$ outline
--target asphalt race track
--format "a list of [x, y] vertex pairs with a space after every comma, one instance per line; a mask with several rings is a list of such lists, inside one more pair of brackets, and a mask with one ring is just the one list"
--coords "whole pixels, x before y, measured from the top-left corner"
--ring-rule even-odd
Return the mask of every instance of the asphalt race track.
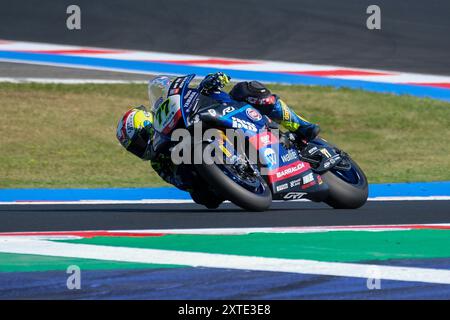
[[71, 68], [27, 64], [0, 62], [0, 77], [23, 78], [41, 78], [64, 79], [90, 79], [107, 80], [140, 81], [145, 81], [149, 79], [149, 75], [136, 74], [120, 72], [116, 72], [93, 70], [87, 70]]
[[201, 206], [194, 204], [141, 204], [115, 205], [92, 205], [88, 204], [74, 205], [67, 204], [61, 205], [46, 205], [42, 204], [30, 205], [0, 205], [0, 232], [41, 231], [113, 230], [138, 229], [173, 229], [194, 228], [257, 227], [312, 226], [367, 225], [446, 223], [450, 223], [450, 201], [370, 201], [362, 208], [355, 210], [334, 210], [326, 205], [309, 202], [279, 202], [273, 203], [271, 210], [266, 212], [246, 212], [230, 204], [223, 204], [218, 210], [208, 210]]
[[447, 55], [450, 50], [450, 18], [450, 2], [445, 0], [418, 0], [400, 1], [380, 0], [375, 3], [381, 7], [381, 30], [370, 31], [366, 27], [366, 8], [374, 2], [367, 0], [334, 1], [330, 0], [289, 0], [209, 1], [206, 6], [203, 0], [182, 1], [146, 0], [123, 1], [117, 0], [77, 0], [82, 12], [82, 30], [71, 31], [66, 28], [66, 9], [73, 1], [13, 0], [6, 3], [0, 11], [0, 39], [31, 41], [115, 48], [122, 48], [243, 58], [288, 61], [319, 64], [325, 64], [437, 74], [450, 74], [450, 60]]

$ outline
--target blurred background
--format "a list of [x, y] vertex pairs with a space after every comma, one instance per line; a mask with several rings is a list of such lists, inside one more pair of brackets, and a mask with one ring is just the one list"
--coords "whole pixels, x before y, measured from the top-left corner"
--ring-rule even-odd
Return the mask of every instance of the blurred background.
[[[287, 61], [320, 64], [325, 64], [439, 74], [450, 74], [450, 2], [445, 0], [415, 0], [401, 1], [379, 0], [345, 0], [341, 1], [325, 0], [246, 0], [242, 1], [170, 0], [133, 0], [129, 1], [111, 0], [44, 1], [40, 0], [0, 0], [0, 39], [21, 40], [114, 48], [122, 48], [243, 58]], [[71, 31], [66, 28], [66, 8], [72, 4], [80, 5], [82, 15], [82, 30]], [[381, 9], [381, 30], [370, 30], [366, 28], [367, 6], [377, 4]]]

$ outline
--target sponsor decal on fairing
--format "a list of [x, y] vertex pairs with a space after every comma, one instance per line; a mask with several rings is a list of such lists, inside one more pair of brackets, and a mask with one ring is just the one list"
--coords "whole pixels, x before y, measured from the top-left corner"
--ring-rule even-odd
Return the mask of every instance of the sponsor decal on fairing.
[[255, 132], [257, 132], [257, 130], [256, 126], [252, 123], [235, 117], [232, 117], [232, 127], [236, 129], [238, 129], [242, 128]]
[[316, 183], [314, 180], [310, 182], [301, 186], [302, 189], [307, 189], [315, 185]]
[[235, 109], [236, 108], [229, 106], [231, 107], [227, 107], [223, 109], [222, 115], [225, 115], [234, 111]]
[[287, 168], [282, 171], [276, 173], [276, 177], [279, 178], [281, 178], [285, 176], [290, 175], [304, 168], [304, 163], [300, 162], [302, 163], [298, 163], [296, 166]]
[[268, 174], [269, 179], [272, 183], [281, 180], [286, 179], [290, 177], [303, 172], [309, 169], [310, 169], [310, 165], [307, 163], [299, 161], [295, 162], [295, 163], [288, 165], [269, 171]]
[[249, 141], [258, 150], [271, 144], [273, 145], [274, 144], [278, 142], [278, 139], [272, 132], [269, 131], [261, 133], [251, 137]]
[[198, 96], [197, 92], [193, 91], [194, 90], [189, 90], [184, 97], [184, 102], [185, 100], [183, 107], [185, 109], [188, 111], [189, 111], [192, 103], [194, 99]]
[[303, 178], [303, 184], [306, 184], [312, 182], [310, 181], [314, 181], [314, 178], [313, 173], [310, 173], [306, 175]]
[[300, 178], [290, 181], [290, 183], [289, 183], [291, 188], [297, 186], [299, 186], [301, 183], [302, 180], [303, 179]]
[[260, 121], [262, 118], [262, 116], [256, 109], [252, 108], [248, 108], [246, 111], [246, 113], [249, 119], [255, 121]]
[[281, 185], [280, 185], [276, 187], [276, 191], [278, 192], [288, 189], [288, 184], [286, 183]]
[[283, 199], [288, 200], [292, 200], [301, 199], [307, 193], [297, 192], [288, 192], [283, 198]]
[[264, 152], [264, 157], [270, 165], [274, 166], [277, 162], [276, 155], [275, 151], [271, 148], [266, 148]]
[[281, 158], [284, 164], [285, 163], [290, 162], [290, 161], [298, 159], [298, 157], [296, 151], [292, 149], [288, 149], [286, 154], [282, 155]]
[[169, 91], [169, 95], [175, 95], [179, 94], [180, 90], [180, 88], [174, 88], [176, 89], [172, 89]]

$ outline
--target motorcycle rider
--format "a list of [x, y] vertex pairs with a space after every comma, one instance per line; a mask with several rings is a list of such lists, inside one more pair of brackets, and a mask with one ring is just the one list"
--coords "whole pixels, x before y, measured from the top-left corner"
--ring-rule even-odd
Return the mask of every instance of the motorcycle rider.
[[287, 104], [276, 95], [271, 93], [271, 91], [258, 81], [240, 82], [235, 85], [228, 94], [220, 90], [230, 81], [230, 77], [223, 73], [219, 72], [208, 76], [201, 82], [199, 87], [202, 93], [208, 95], [216, 100], [220, 102], [231, 102], [231, 100], [242, 102], [246, 102], [256, 108], [262, 114], [279, 123], [299, 138], [308, 141], [313, 139], [319, 134], [320, 128], [317, 124], [311, 123], [295, 113]]
[[[207, 76], [203, 79], [198, 87], [198, 91], [220, 103], [246, 102], [256, 108], [262, 114], [279, 123], [295, 135], [298, 139], [308, 141], [314, 139], [318, 134], [320, 130], [318, 125], [309, 122], [295, 113], [287, 104], [258, 81], [238, 82], [229, 93], [220, 90], [230, 82], [231, 78], [222, 72], [218, 72]], [[183, 172], [177, 173], [169, 157], [153, 152], [152, 141], [157, 135], [160, 139], [160, 133], [153, 129], [153, 112], [156, 106], [152, 106], [152, 112], [148, 112], [144, 106], [140, 106], [129, 109], [118, 123], [116, 135], [118, 140], [125, 149], [143, 160], [151, 160], [152, 167], [160, 176], [164, 180], [180, 189], [190, 192], [195, 202], [205, 205], [209, 208], [215, 208], [223, 201], [209, 195], [196, 194], [193, 187], [189, 182], [192, 177], [185, 177]], [[154, 80], [160, 82], [155, 85], [169, 89], [170, 84], [170, 77], [161, 77]], [[159, 105], [162, 101], [162, 95], [158, 100], [155, 105]]]

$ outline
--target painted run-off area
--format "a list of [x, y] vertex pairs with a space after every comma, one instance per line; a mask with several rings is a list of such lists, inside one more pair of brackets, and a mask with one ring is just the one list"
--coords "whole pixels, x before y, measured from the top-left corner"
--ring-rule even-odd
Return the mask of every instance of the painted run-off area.
[[[390, 226], [296, 228], [262, 229], [199, 229], [185, 230], [186, 234], [178, 234], [176, 230], [162, 230], [158, 233], [148, 230], [0, 234], [0, 282], [6, 291], [0, 289], [0, 296], [7, 298], [39, 297], [44, 298], [128, 298], [163, 299], [260, 298], [274, 299], [279, 298], [378, 298], [428, 298], [447, 299], [450, 294], [450, 230], [448, 225], [394, 225]], [[83, 290], [69, 291], [65, 286], [68, 265], [78, 265], [82, 271]], [[383, 290], [371, 291], [366, 288], [367, 278], [372, 276], [380, 277]]]
[[[207, 234], [209, 229], [200, 229], [196, 235], [194, 229], [192, 234], [173, 234], [149, 233], [144, 231], [128, 232], [93, 232], [35, 233], [0, 234], [0, 241], [10, 238], [31, 239], [46, 239], [57, 242], [112, 247], [120, 247], [146, 249], [156, 249], [176, 251], [263, 257], [271, 258], [298, 259], [332, 262], [348, 262], [379, 261], [395, 259], [425, 259], [450, 257], [450, 231], [446, 225], [436, 225], [434, 226], [409, 226], [401, 227], [391, 226], [369, 227], [353, 230], [341, 227], [324, 232], [325, 228], [302, 228], [295, 230], [288, 228], [272, 233], [268, 230], [263, 232], [254, 232], [241, 234], [225, 233], [226, 229], [215, 231], [220, 234]], [[64, 257], [64, 251], [61, 257], [47, 257], [40, 255], [20, 255], [8, 253], [0, 253], [0, 271], [24, 271], [57, 270], [71, 264], [82, 264], [85, 269], [148, 268], [148, 264], [128, 264], [121, 262], [87, 260]], [[187, 266], [193, 262], [186, 262]]]

